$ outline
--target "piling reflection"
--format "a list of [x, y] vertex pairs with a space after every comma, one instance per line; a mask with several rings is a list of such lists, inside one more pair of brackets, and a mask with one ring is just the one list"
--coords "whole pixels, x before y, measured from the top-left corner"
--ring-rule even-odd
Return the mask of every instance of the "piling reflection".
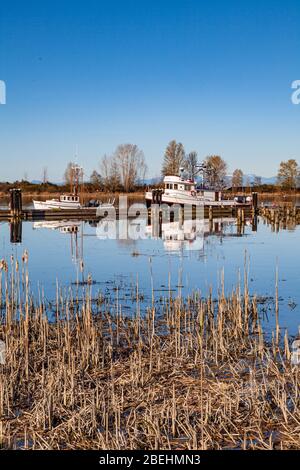
[[22, 223], [21, 219], [16, 218], [18, 219], [13, 219], [11, 223], [10, 224], [10, 243], [14, 244], [18, 244], [22, 243]]

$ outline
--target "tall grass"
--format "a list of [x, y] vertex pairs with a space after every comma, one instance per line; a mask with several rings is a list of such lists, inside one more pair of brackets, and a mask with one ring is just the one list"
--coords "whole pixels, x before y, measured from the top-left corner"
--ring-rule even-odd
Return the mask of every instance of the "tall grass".
[[139, 302], [139, 289], [137, 284], [135, 305], [131, 316], [125, 316], [117, 294], [113, 305], [99, 294], [95, 296], [90, 285], [65, 293], [58, 285], [55, 303], [47, 303], [42, 291], [37, 302], [31, 296], [28, 269], [28, 255], [25, 251], [21, 264], [12, 258], [8, 262], [2, 261], [0, 271], [2, 321], [0, 328], [0, 337], [6, 344], [6, 362], [0, 368], [0, 443], [3, 448], [46, 449], [221, 449], [232, 448], [245, 449], [300, 448], [299, 369], [290, 365], [289, 340], [286, 336], [282, 346], [276, 334], [270, 344], [266, 343], [260, 322], [256, 298], [250, 295], [246, 281], [226, 298], [222, 287], [216, 300], [211, 293], [204, 300], [198, 292], [185, 299], [169, 295], [158, 303], [153, 296], [145, 315], [141, 313]]

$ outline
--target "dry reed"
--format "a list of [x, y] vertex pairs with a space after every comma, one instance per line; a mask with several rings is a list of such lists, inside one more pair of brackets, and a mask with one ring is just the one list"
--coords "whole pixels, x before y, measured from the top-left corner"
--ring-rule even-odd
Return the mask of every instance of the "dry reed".
[[28, 270], [28, 256], [26, 252], [20, 265], [12, 258], [9, 263], [2, 261], [0, 268], [2, 320], [0, 328], [0, 337], [6, 344], [6, 365], [0, 365], [0, 446], [7, 449], [222, 449], [230, 448], [245, 449], [300, 448], [299, 369], [290, 365], [289, 341], [285, 336], [284, 345], [276, 338], [269, 345], [265, 340], [260, 322], [256, 298], [249, 295], [247, 282], [225, 297], [223, 288], [215, 300], [210, 293], [205, 300], [196, 292], [188, 298], [172, 298], [171, 291], [167, 298], [156, 301], [153, 296], [146, 313], [141, 314], [138, 284], [133, 316], [125, 316], [117, 292], [114, 304], [109, 303], [99, 294], [96, 300], [89, 285], [64, 294], [58, 286], [55, 304], [47, 304], [41, 291], [39, 302], [35, 302], [31, 294]]

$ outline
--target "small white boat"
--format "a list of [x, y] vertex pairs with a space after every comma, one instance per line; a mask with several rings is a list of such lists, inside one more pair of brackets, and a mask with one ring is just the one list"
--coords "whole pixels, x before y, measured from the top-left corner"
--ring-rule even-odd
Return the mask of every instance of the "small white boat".
[[79, 199], [79, 196], [74, 194], [62, 194], [59, 199], [52, 199], [44, 201], [40, 201], [34, 200], [33, 199], [34, 209], [42, 210], [59, 209], [78, 209], [82, 208], [82, 206]]

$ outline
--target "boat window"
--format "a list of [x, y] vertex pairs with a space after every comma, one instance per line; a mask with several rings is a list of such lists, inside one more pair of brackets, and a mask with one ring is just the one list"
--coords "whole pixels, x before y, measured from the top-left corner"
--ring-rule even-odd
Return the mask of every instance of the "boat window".
[[174, 184], [174, 189], [177, 190], [178, 188], [178, 184]]
[[169, 189], [173, 189], [173, 185], [171, 184], [169, 184]]
[[169, 189], [169, 184], [167, 182], [166, 187], [166, 189]]

